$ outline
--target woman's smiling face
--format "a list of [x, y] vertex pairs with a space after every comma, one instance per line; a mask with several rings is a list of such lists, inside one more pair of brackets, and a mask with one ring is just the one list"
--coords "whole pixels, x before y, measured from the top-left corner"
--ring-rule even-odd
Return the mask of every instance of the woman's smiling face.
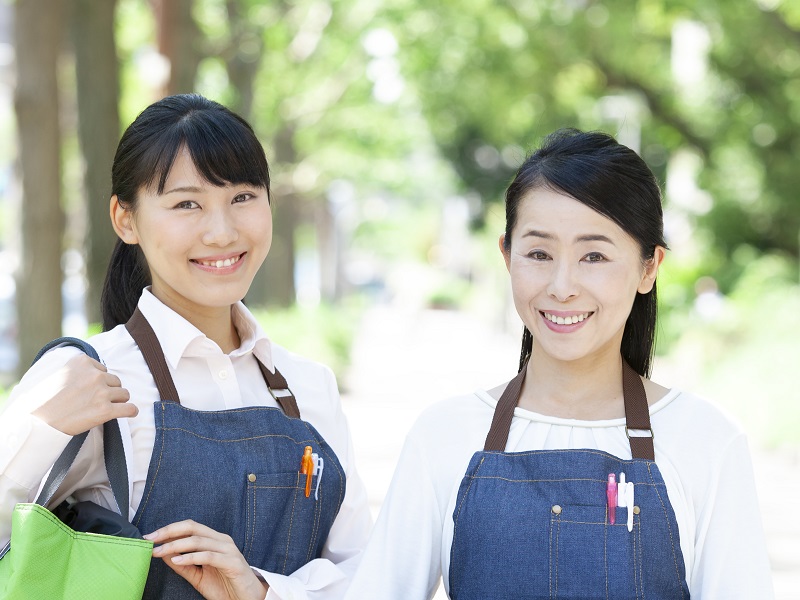
[[545, 187], [532, 189], [520, 202], [508, 251], [501, 236], [500, 244], [510, 275], [515, 307], [534, 339], [533, 356], [543, 354], [560, 361], [593, 360], [619, 356], [624, 327], [637, 293], [646, 293], [651, 290], [665, 249], [657, 246], [654, 258], [644, 264], [639, 244], [614, 222], [572, 197]]
[[244, 297], [270, 248], [272, 235], [272, 220], [267, 189], [246, 184], [212, 185], [199, 174], [187, 150], [183, 147], [176, 156], [162, 193], [146, 189], [141, 189], [134, 214], [118, 207], [116, 213], [112, 202], [112, 217], [124, 242], [139, 244], [146, 258], [151, 273], [153, 294], [165, 304], [183, 316], [194, 313], [229, 307]]

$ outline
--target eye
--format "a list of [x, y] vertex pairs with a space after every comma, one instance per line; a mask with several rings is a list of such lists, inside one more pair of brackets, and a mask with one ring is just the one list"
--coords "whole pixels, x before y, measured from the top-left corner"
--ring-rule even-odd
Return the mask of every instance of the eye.
[[190, 200], [186, 200], [178, 203], [173, 207], [176, 209], [188, 209], [199, 208], [199, 205], [194, 201]]
[[545, 252], [540, 250], [533, 250], [527, 254], [528, 258], [538, 261], [544, 261], [550, 259], [549, 255]]
[[249, 192], [246, 192], [238, 194], [233, 198], [232, 203], [240, 203], [249, 200], [255, 196], [251, 193]]
[[607, 260], [605, 256], [598, 252], [590, 252], [583, 258], [587, 262], [603, 262]]

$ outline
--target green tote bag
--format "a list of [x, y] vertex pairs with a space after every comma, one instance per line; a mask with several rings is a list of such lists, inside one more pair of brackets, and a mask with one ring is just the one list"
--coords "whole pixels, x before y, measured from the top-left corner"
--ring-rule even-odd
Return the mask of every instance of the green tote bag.
[[[11, 540], [0, 552], [0, 600], [141, 600], [151, 560], [153, 543], [143, 539], [136, 528], [128, 522], [128, 483], [124, 452], [118, 422], [114, 420], [104, 424], [104, 455], [107, 473], [120, 515], [90, 502], [64, 503], [52, 512], [45, 507], [58, 490], [89, 432], [74, 436], [56, 462], [35, 503], [20, 503], [13, 508]], [[74, 338], [58, 338], [43, 348], [36, 361], [48, 350], [58, 346], [70, 345], [79, 347], [94, 359], [99, 360], [97, 353], [90, 345]]]

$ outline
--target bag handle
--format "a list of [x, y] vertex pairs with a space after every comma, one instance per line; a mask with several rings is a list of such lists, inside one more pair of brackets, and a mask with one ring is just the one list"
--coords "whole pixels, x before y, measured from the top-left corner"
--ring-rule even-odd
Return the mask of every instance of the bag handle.
[[[104, 423], [103, 429], [104, 457], [109, 482], [121, 516], [127, 520], [129, 511], [129, 491], [126, 462], [120, 429], [117, 419]], [[50, 501], [63, 481], [88, 435], [88, 431], [73, 437], [55, 463], [35, 503], [45, 506]], [[93, 347], [85, 341], [71, 337], [62, 337], [48, 343], [40, 350], [32, 363], [36, 362], [47, 352], [55, 348], [69, 346], [77, 347], [93, 359], [101, 362], [99, 355]]]

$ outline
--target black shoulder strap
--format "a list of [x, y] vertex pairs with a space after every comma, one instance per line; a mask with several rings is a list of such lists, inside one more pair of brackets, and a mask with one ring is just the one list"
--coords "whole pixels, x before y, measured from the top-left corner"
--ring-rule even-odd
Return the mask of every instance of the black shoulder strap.
[[[129, 504], [129, 489], [125, 454], [118, 421], [114, 419], [105, 423], [103, 432], [105, 465], [112, 491], [121, 515], [128, 520]], [[87, 431], [73, 437], [55, 463], [35, 503], [45, 506], [50, 501], [65, 478], [81, 447], [88, 436]], [[97, 352], [90, 344], [76, 338], [65, 337], [56, 339], [44, 346], [37, 355], [33, 362], [37, 361], [48, 351], [57, 347], [72, 346], [79, 348], [90, 357], [100, 362]]]

